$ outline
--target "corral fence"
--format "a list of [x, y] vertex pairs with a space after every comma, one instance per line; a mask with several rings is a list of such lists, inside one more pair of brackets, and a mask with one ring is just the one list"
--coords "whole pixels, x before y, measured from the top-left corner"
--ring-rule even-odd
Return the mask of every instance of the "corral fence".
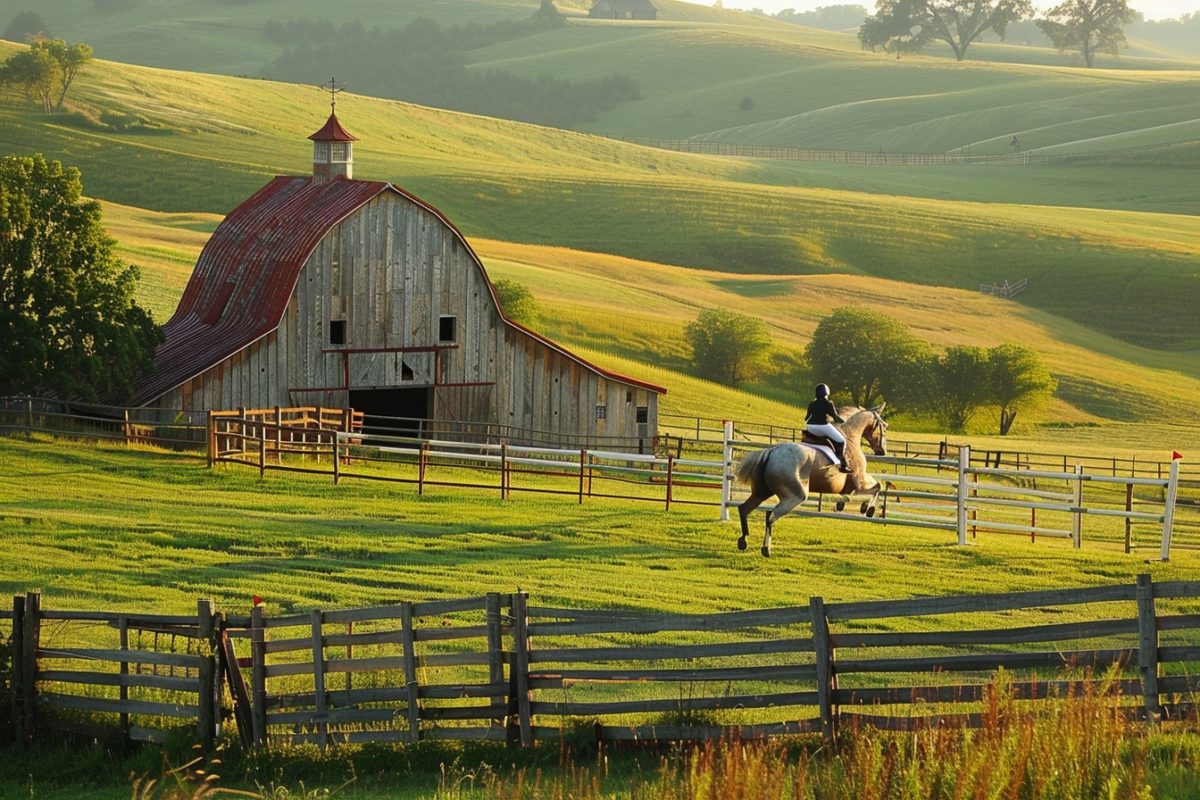
[[691, 139], [640, 137], [612, 137], [623, 142], [678, 152], [720, 156], [878, 166], [1051, 166], [1075, 164], [1115, 164], [1130, 156], [1146, 152], [1144, 148], [1129, 148], [1087, 153], [1055, 153], [1037, 150], [973, 155], [967, 150], [921, 153], [890, 152], [882, 150], [847, 150], [774, 146]]
[[[430, 440], [352, 430], [337, 420], [322, 429], [309, 429], [300, 440], [288, 440], [287, 429], [264, 414], [213, 413], [210, 418], [209, 464], [232, 463], [256, 468], [262, 476], [273, 470], [329, 475], [336, 485], [344, 480], [370, 480], [415, 485], [418, 495], [438, 486], [482, 489], [497, 492], [501, 500], [520, 492], [560, 494], [582, 503], [590, 497], [659, 503], [668, 510], [674, 505], [717, 505], [723, 522], [741, 501], [733, 475], [735, 464], [748, 451], [769, 444], [741, 439], [732, 422], [726, 422], [719, 456], [704, 458], [650, 455], [613, 451]], [[835, 500], [818, 496], [815, 505], [791, 512], [796, 516], [839, 519], [881, 525], [897, 525], [953, 532], [963, 546], [982, 532], [1069, 539], [1075, 548], [1082, 547], [1086, 517], [1089, 541], [1117, 546], [1129, 553], [1152, 539], [1161, 558], [1168, 559], [1172, 548], [1200, 546], [1200, 521], [1177, 513], [1181, 461], [1167, 462], [1165, 476], [1112, 475], [1080, 464], [1037, 468], [1027, 461], [1021, 470], [998, 466], [999, 458], [973, 459], [970, 447], [941, 444], [935, 454], [868, 456], [872, 474], [884, 483], [878, 515], [869, 517], [828, 508]], [[1183, 533], [1179, 541], [1173, 536], [1177, 526]]]
[[[1165, 477], [1115, 475], [1089, 470], [1082, 464], [1062, 467], [1011, 469], [994, 466], [989, 460], [973, 461], [969, 445], [952, 448], [942, 443], [936, 456], [867, 455], [872, 476], [883, 484], [878, 515], [870, 517], [823, 508], [827, 500], [819, 497], [816, 509], [802, 507], [789, 512], [795, 516], [845, 519], [880, 525], [892, 524], [953, 532], [962, 546], [982, 532], [1024, 535], [1034, 542], [1039, 537], [1068, 539], [1076, 549], [1083, 545], [1085, 518], [1091, 518], [1089, 540], [1119, 544], [1128, 554], [1136, 545], [1135, 529], [1156, 539], [1161, 560], [1169, 559], [1172, 547], [1194, 548], [1200, 544], [1200, 521], [1179, 515], [1180, 460], [1168, 462]], [[721, 520], [729, 520], [729, 509], [738, 507], [744, 498], [737, 490], [732, 468], [745, 453], [772, 445], [738, 438], [732, 421], [725, 423], [723, 444], [726, 472], [722, 484]], [[1176, 527], [1184, 531], [1183, 541], [1175, 541]]]
[[260, 604], [248, 616], [226, 615], [200, 600], [196, 616], [49, 610], [36, 592], [14, 598], [12, 621], [14, 721], [19, 742], [60, 733], [151, 742], [177, 735], [211, 744], [228, 726], [246, 747], [285, 743], [410, 742], [435, 739], [497, 740], [526, 745], [581, 735], [603, 741], [671, 741], [816, 733], [833, 738], [839, 729], [867, 725], [903, 731], [936, 725], [977, 726], [999, 669], [1009, 677], [999, 688], [1021, 702], [1072, 697], [1090, 686], [1115, 694], [1125, 714], [1150, 721], [1194, 718], [1200, 656], [1200, 581], [1152, 581], [1142, 574], [1135, 583], [1056, 590], [840, 603], [813, 597], [803, 606], [711, 613], [665, 614], [629, 608], [585, 609], [533, 605], [525, 592], [270, 616]]
[[1028, 277], [1011, 283], [1007, 279], [1001, 284], [980, 284], [980, 292], [986, 295], [1007, 299], [1010, 299], [1024, 292], [1028, 287]]

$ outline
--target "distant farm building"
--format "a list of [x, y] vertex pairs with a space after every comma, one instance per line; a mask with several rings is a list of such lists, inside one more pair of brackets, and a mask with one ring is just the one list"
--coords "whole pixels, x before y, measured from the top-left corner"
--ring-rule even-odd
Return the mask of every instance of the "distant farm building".
[[649, 447], [657, 429], [660, 387], [600, 368], [503, 316], [485, 269], [462, 234], [437, 209], [389, 182], [353, 180], [353, 138], [333, 114], [315, 135], [312, 177], [275, 177], [227, 216], [203, 249], [175, 314], [166, 324], [152, 374], [137, 388], [135, 404], [170, 409], [199, 410], [304, 406], [351, 407], [375, 416], [493, 425], [514, 440], [586, 442], [595, 437], [637, 439], [636, 446]]
[[657, 8], [648, 0], [597, 0], [589, 12], [589, 17], [600, 19], [645, 20], [655, 20], [657, 16]]

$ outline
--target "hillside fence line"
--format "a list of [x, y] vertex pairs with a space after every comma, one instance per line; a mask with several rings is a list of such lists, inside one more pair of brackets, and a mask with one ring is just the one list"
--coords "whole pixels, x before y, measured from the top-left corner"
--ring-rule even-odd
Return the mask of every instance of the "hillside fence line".
[[[276, 615], [255, 604], [249, 615], [225, 614], [201, 599], [195, 615], [51, 610], [36, 591], [14, 597], [12, 610], [0, 614], [11, 623], [13, 723], [17, 741], [27, 743], [64, 733], [95, 739], [160, 742], [178, 736], [211, 746], [224, 730], [234, 731], [244, 747], [289, 743], [333, 744], [458, 739], [506, 741], [524, 746], [582, 736], [600, 741], [677, 741], [806, 733], [833, 739], [839, 731], [866, 725], [899, 731], [938, 725], [978, 726], [993, 689], [1030, 702], [1075, 696], [1090, 689], [1117, 694], [1124, 714], [1149, 721], [1195, 719], [1200, 646], [1200, 581], [1154, 581], [1144, 573], [1134, 583], [1040, 591], [835, 603], [816, 597], [792, 607], [670, 615], [630, 608], [586, 609], [531, 605], [528, 593], [490, 593], [483, 596]], [[1011, 612], [1030, 613], [1014, 627]]]
[[912, 153], [877, 150], [845, 150], [745, 144], [707, 140], [645, 137], [611, 137], [620, 141], [660, 149], [697, 154], [751, 158], [880, 166], [1048, 166], [1072, 164], [1114, 164], [1130, 156], [1147, 152], [1145, 148], [1136, 147], [1084, 153], [1054, 153], [1037, 150], [972, 155], [969, 149], [945, 152]]
[[[414, 485], [419, 495], [437, 486], [495, 490], [503, 500], [519, 493], [551, 493], [574, 499], [603, 498], [660, 504], [717, 506], [721, 521], [740, 501], [732, 475], [735, 462], [749, 449], [789, 439], [801, 430], [771, 426], [764, 442], [750, 439], [764, 429], [724, 422], [720, 440], [696, 440], [695, 457], [679, 457], [682, 446], [659, 455], [599, 449], [570, 449], [472, 441], [428, 439], [367, 432], [360, 413], [341, 409], [277, 408], [205, 413], [201, 442], [210, 466], [223, 462], [252, 466], [263, 476], [272, 471], [329, 475], [336, 485], [343, 480], [372, 480]], [[898, 525], [954, 532], [960, 545], [982, 532], [1069, 539], [1077, 549], [1084, 540], [1084, 519], [1089, 517], [1087, 540], [1132, 550], [1152, 542], [1162, 559], [1168, 559], [1172, 548], [1200, 548], [1200, 481], [1182, 479], [1180, 460], [1163, 463], [1096, 459], [1072, 465], [1064, 455], [984, 452], [981, 459], [967, 445], [892, 442], [889, 457], [868, 455], [871, 472], [884, 483], [879, 514], [872, 518], [826, 508], [833, 500], [818, 495], [814, 505], [793, 512], [795, 516], [839, 519], [873, 524]], [[139, 421], [123, 416], [108, 420], [101, 437], [133, 443], [150, 442]], [[25, 430], [52, 431], [60, 421], [57, 413], [40, 414], [28, 404], [15, 417], [26, 422]], [[169, 424], [171, 440], [193, 446], [196, 434], [190, 421]], [[91, 424], [89, 418], [66, 417], [71, 425]], [[709, 435], [697, 422], [697, 435]]]

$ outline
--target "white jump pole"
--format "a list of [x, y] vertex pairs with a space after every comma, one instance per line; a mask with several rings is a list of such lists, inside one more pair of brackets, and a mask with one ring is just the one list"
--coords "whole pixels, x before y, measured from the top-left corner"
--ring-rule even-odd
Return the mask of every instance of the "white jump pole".
[[1082, 540], [1082, 517], [1085, 512], [1083, 508], [1083, 465], [1076, 465], [1075, 470], [1076, 475], [1073, 495], [1072, 542], [1075, 549], [1081, 548]]
[[721, 479], [721, 500], [719, 521], [725, 522], [729, 521], [728, 504], [731, 498], [731, 485], [733, 424], [733, 420], [723, 420], [722, 474]]
[[967, 537], [967, 503], [968, 491], [967, 470], [970, 464], [970, 448], [967, 444], [959, 447], [958, 452], [957, 483], [957, 517], [956, 522], [958, 537], [958, 544], [964, 546], [968, 544]]
[[1161, 561], [1169, 561], [1173, 521], [1178, 489], [1179, 469], [1182, 456], [1177, 452], [1173, 452], [1170, 468], [1165, 501], [1161, 549]]

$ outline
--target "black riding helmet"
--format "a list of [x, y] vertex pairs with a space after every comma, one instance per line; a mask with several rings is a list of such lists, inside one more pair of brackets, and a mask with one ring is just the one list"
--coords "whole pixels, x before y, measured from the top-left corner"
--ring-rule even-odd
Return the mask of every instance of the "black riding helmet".
[[816, 397], [821, 398], [826, 398], [830, 395], [830, 390], [828, 386], [823, 383], [819, 383], [815, 388], [815, 393]]

